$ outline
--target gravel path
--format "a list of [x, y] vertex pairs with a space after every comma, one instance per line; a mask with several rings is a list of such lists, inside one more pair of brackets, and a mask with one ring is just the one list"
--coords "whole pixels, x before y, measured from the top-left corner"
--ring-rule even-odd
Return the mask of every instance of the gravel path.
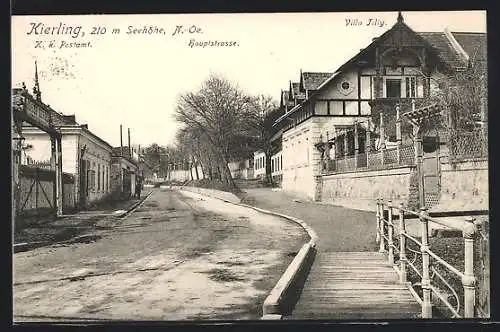
[[167, 190], [157, 190], [140, 209], [110, 229], [97, 232], [96, 242], [71, 244], [41, 248], [14, 255], [14, 321], [34, 321], [86, 319], [150, 320], [219, 319], [258, 319], [261, 314], [262, 303], [302, 245], [308, 240], [306, 233], [297, 225], [274, 217], [261, 215], [253, 210], [236, 206], [192, 193], [182, 194]]
[[376, 216], [374, 212], [355, 210], [337, 206], [316, 203], [307, 201], [299, 200], [280, 191], [274, 191], [268, 188], [256, 188], [254, 189], [246, 189], [246, 194], [243, 200], [244, 203], [295, 217], [303, 220], [315, 230], [319, 237], [318, 246], [318, 250], [326, 252], [351, 251], [373, 251], [377, 249], [375, 241], [376, 231]]

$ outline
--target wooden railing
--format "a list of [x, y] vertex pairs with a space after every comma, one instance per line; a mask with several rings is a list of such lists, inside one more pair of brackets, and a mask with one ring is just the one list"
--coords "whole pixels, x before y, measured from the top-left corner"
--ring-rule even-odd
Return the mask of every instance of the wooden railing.
[[[376, 219], [377, 223], [377, 234], [376, 238], [379, 245], [379, 252], [387, 253], [389, 263], [393, 264], [400, 277], [400, 282], [407, 285], [422, 308], [422, 318], [432, 318], [436, 297], [450, 311], [453, 318], [471, 318], [476, 316], [475, 305], [475, 288], [476, 278], [474, 274], [474, 239], [478, 231], [479, 224], [471, 217], [455, 222], [430, 218], [425, 207], [417, 212], [405, 208], [402, 203], [398, 206], [393, 206], [392, 202], [379, 199], [377, 203]], [[454, 230], [461, 230], [464, 241], [464, 262], [463, 271], [443, 259], [430, 249], [429, 242], [429, 221]], [[420, 224], [420, 239], [409, 234], [405, 216], [417, 216]], [[449, 279], [452, 276], [459, 278], [464, 291], [454, 289]], [[451, 292], [451, 297], [455, 299], [454, 304], [450, 300], [450, 296], [446, 295], [445, 288]], [[446, 271], [447, 279], [438, 270], [438, 266]], [[410, 243], [416, 245], [418, 249], [412, 249]], [[421, 288], [420, 295], [415, 288]], [[415, 264], [418, 256], [420, 264]], [[412, 261], [407, 257], [414, 255]]]

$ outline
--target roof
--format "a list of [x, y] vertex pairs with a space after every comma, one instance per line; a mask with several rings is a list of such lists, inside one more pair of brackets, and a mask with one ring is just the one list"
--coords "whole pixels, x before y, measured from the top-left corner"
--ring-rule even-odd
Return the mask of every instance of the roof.
[[[130, 151], [128, 146], [125, 146], [121, 147], [113, 147], [112, 150], [112, 155], [115, 156], [122, 156], [129, 159], [131, 158]], [[120, 153], [120, 148], [123, 151], [121, 152]]]
[[[486, 43], [486, 34], [480, 33], [458, 32], [415, 32], [409, 26], [404, 23], [402, 16], [399, 13], [397, 23], [390, 29], [377, 38], [373, 38], [371, 43], [337, 69], [335, 73], [302, 73], [302, 78], [305, 86], [315, 90], [312, 94], [308, 95], [309, 99], [313, 98], [321, 89], [346, 69], [374, 51], [377, 46], [396, 29], [400, 31], [411, 33], [415, 36], [416, 41], [421, 43], [430, 50], [430, 55], [439, 59], [445, 67], [452, 70], [465, 67], [467, 64], [466, 55], [472, 58], [478, 49], [477, 55], [479, 60], [485, 62], [487, 58]], [[299, 104], [290, 111], [290, 114], [300, 108]], [[294, 96], [297, 95], [295, 91], [297, 83], [293, 83]], [[278, 122], [284, 119], [288, 114], [276, 120]], [[322, 81], [318, 85], [317, 81]], [[308, 81], [306, 84], [306, 76]]]
[[294, 98], [301, 99], [305, 99], [305, 93], [301, 92], [300, 91], [300, 83], [296, 82], [292, 82], [294, 83], [291, 83], [292, 89], [292, 95]]
[[417, 34], [423, 38], [436, 50], [439, 57], [442, 61], [449, 65], [453, 68], [459, 67], [463, 67], [465, 65], [464, 61], [460, 55], [455, 49], [448, 38], [444, 32], [417, 32]]
[[315, 90], [326, 80], [331, 77], [333, 73], [321, 72], [304, 72], [302, 73], [303, 77], [304, 87], [307, 90]]
[[287, 105], [289, 101], [289, 91], [287, 90], [282, 90], [281, 95], [281, 101], [282, 105]]
[[476, 61], [487, 61], [487, 33], [457, 32], [451, 32], [451, 33], [455, 39], [460, 45], [468, 55], [471, 59], [475, 57]]

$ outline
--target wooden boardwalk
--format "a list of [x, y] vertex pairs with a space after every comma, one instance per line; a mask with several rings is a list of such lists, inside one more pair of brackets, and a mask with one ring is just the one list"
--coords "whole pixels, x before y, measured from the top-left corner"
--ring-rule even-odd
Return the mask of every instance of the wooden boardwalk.
[[422, 309], [408, 289], [398, 281], [398, 275], [389, 264], [385, 255], [375, 252], [318, 252], [299, 300], [290, 316], [285, 319], [300, 319], [355, 320], [366, 319], [370, 320], [379, 319], [405, 319], [418, 318]]

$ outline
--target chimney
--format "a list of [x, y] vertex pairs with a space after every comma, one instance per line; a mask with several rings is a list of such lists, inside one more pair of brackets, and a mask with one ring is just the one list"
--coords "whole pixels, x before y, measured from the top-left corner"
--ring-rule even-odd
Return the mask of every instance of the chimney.
[[76, 124], [76, 119], [75, 115], [63, 115], [63, 118], [66, 124], [70, 124], [72, 125]]
[[120, 156], [123, 156], [123, 144], [122, 129], [122, 125], [120, 125]]
[[131, 142], [130, 137], [130, 128], [128, 128], [128, 145], [129, 157], [132, 158]]

